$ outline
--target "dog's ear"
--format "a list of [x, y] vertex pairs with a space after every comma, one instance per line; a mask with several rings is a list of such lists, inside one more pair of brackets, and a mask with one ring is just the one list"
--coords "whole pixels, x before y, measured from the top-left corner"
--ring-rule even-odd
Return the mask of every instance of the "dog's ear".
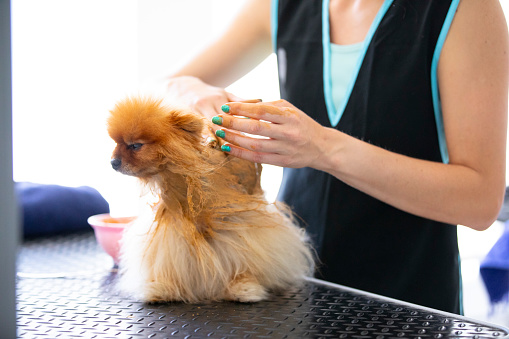
[[176, 127], [187, 132], [195, 134], [201, 133], [202, 129], [203, 129], [204, 125], [203, 119], [198, 115], [190, 112], [182, 111], [176, 111], [169, 115], [170, 123], [171, 124]]

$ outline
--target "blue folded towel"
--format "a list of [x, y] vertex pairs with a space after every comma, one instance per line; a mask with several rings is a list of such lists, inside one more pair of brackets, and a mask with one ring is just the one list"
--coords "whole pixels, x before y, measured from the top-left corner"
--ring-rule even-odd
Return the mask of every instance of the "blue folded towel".
[[509, 221], [506, 223], [504, 232], [480, 264], [480, 273], [488, 292], [492, 305], [504, 301], [509, 301]]
[[90, 228], [87, 222], [88, 217], [96, 214], [109, 213], [109, 204], [98, 191], [93, 188], [87, 186], [77, 187], [68, 187], [56, 185], [50, 185], [25, 182], [17, 182], [15, 185], [15, 190], [22, 215], [23, 234], [25, 238], [41, 236], [46, 236], [85, 230]]
[[503, 206], [497, 220], [505, 222], [504, 232], [491, 249], [481, 263], [480, 268], [480, 273], [489, 295], [492, 304], [509, 301], [509, 188], [506, 188], [506, 192]]

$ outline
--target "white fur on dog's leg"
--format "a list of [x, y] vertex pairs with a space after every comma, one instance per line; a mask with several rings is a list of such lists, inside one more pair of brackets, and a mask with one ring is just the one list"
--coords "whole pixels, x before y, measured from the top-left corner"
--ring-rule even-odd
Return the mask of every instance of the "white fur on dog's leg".
[[252, 277], [242, 276], [243, 277], [238, 277], [233, 280], [227, 290], [226, 294], [225, 299], [228, 300], [243, 302], [247, 303], [256, 302], [266, 299], [268, 294], [265, 288], [257, 282], [257, 280]]

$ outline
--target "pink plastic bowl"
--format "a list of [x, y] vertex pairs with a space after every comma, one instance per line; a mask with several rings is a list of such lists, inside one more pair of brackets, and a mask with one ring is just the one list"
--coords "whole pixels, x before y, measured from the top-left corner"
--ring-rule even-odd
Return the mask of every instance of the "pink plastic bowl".
[[108, 253], [113, 259], [115, 264], [118, 264], [120, 245], [119, 241], [121, 240], [124, 229], [130, 225], [137, 217], [112, 217], [107, 213], [92, 216], [88, 218], [88, 222], [94, 230], [95, 236], [97, 241], [107, 254]]

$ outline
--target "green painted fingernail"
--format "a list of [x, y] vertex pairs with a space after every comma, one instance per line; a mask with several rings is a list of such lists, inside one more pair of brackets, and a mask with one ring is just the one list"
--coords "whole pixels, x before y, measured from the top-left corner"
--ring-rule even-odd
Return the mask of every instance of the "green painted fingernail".
[[225, 131], [221, 129], [220, 129], [216, 131], [215, 134], [217, 136], [221, 138], [225, 138]]
[[221, 108], [222, 111], [226, 113], [228, 113], [230, 111], [230, 107], [227, 105], [222, 105]]
[[212, 118], [212, 122], [217, 125], [222, 125], [223, 121], [223, 118], [218, 116], [215, 116]]
[[222, 151], [225, 152], [229, 152], [231, 151], [231, 147], [228, 145], [222, 145], [221, 148]]

